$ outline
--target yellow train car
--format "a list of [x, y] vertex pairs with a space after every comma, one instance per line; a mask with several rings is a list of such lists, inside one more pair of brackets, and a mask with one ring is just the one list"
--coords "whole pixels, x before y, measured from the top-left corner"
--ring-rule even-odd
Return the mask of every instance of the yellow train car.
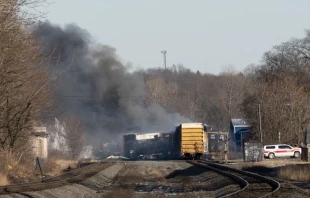
[[203, 155], [204, 151], [204, 125], [201, 123], [183, 123], [176, 127], [176, 134], [175, 132], [177, 143], [177, 147], [179, 150], [179, 155], [181, 155], [181, 158], [186, 159], [190, 159], [188, 158], [194, 159], [198, 159]]

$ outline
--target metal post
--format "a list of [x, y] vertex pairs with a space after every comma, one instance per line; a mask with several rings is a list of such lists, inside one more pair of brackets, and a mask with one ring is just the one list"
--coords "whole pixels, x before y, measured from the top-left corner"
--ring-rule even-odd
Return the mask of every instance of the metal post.
[[237, 142], [235, 136], [235, 128], [233, 125], [233, 131], [234, 129], [233, 134], [233, 142], [234, 148], [234, 152], [236, 152], [236, 146]]
[[263, 141], [262, 129], [261, 120], [261, 113], [260, 104], [258, 104], [259, 116], [259, 123], [260, 137], [262, 143]]
[[163, 54], [164, 60], [164, 67], [166, 70], [166, 54], [167, 52], [168, 51], [164, 50], [160, 52]]
[[224, 150], [225, 154], [225, 163], [227, 164], [228, 155], [227, 157], [228, 150], [227, 145], [228, 138], [224, 133], [224, 139], [225, 143], [224, 141], [225, 148], [225, 152]]
[[241, 138], [240, 143], [241, 141], [240, 145], [241, 144], [240, 146], [242, 151], [243, 151], [243, 146], [242, 148], [243, 144], [242, 146], [243, 140], [242, 139], [243, 131], [241, 131]]
[[39, 158], [37, 156], [36, 160], [38, 167], [39, 165], [40, 172], [42, 177], [44, 177], [44, 175], [43, 175], [41, 166]]

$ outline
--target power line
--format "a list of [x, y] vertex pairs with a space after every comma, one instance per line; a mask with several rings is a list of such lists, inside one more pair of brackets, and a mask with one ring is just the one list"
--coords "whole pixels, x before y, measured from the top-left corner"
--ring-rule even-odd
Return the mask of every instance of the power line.
[[66, 100], [89, 100], [100, 101], [103, 99], [90, 97], [89, 96], [85, 96], [69, 95], [55, 95], [55, 97], [60, 98]]
[[[86, 96], [70, 95], [53, 95], [56, 97], [62, 100], [85, 100], [96, 101], [101, 102], [105, 99], [101, 98], [97, 98]], [[135, 102], [135, 100], [133, 99], [129, 99], [126, 101], [130, 101]]]

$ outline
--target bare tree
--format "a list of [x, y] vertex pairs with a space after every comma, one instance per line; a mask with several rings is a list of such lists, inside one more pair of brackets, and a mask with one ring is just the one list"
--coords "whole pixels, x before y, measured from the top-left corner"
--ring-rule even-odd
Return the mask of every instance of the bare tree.
[[67, 117], [69, 118], [65, 119], [65, 125], [66, 137], [65, 137], [69, 151], [69, 152], [73, 159], [78, 159], [85, 148], [86, 144], [86, 132], [82, 122], [79, 118], [75, 117]]
[[276, 143], [281, 142], [295, 144], [300, 144], [302, 140], [302, 133], [309, 124], [309, 110], [310, 106], [309, 101], [310, 64], [309, 60], [310, 45], [309, 32], [307, 31], [306, 37], [301, 39], [293, 39], [280, 45], [276, 46], [270, 51], [265, 53], [263, 57], [262, 64], [251, 71], [252, 75], [252, 92], [248, 94], [244, 102], [243, 110], [248, 117], [252, 119], [254, 130], [258, 133], [257, 115], [257, 104], [261, 104], [263, 135], [263, 139], [264, 143]]
[[219, 122], [217, 127], [221, 130], [227, 131], [229, 127], [229, 123], [231, 118], [242, 118], [243, 116], [241, 111], [240, 106], [242, 102], [246, 88], [247, 80], [246, 76], [242, 73], [238, 73], [236, 69], [232, 65], [227, 67], [223, 68], [223, 70], [213, 81], [212, 85], [215, 89], [213, 95], [210, 96], [214, 107], [213, 106], [214, 115]]
[[7, 163], [13, 154], [21, 145], [26, 144], [30, 140], [35, 123], [39, 121], [44, 113], [49, 108], [52, 103], [52, 94], [49, 80], [46, 70], [41, 66], [44, 58], [40, 51], [40, 46], [28, 29], [37, 21], [29, 17], [28, 12], [22, 10], [22, 6], [36, 6], [39, 1], [18, 1], [9, 0], [5, 1], [0, 1], [0, 8], [2, 11], [0, 15], [0, 105], [0, 151], [7, 153]]
[[177, 98], [179, 89], [177, 84], [175, 82], [167, 83], [163, 78], [163, 77], [157, 75], [155, 76], [151, 76], [146, 79], [146, 91], [148, 92], [148, 96], [146, 100], [146, 105], [157, 104], [159, 104], [168, 110], [173, 111], [173, 106], [174, 108]]

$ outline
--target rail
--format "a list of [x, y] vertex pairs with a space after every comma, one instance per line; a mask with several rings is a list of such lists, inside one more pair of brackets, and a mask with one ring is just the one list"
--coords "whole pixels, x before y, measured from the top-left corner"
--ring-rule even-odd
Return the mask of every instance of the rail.
[[[277, 193], [280, 189], [280, 183], [277, 181], [257, 174], [241, 170], [236, 169], [226, 166], [220, 165], [216, 163], [208, 163], [207, 161], [203, 161], [199, 160], [199, 161], [192, 162], [194, 161], [189, 161], [190, 163], [208, 168], [210, 169], [233, 179], [241, 186], [241, 189], [232, 193], [222, 196], [223, 197], [235, 197], [238, 195], [240, 195], [248, 189], [249, 189], [249, 182], [243, 178], [237, 175], [233, 174], [234, 173], [254, 178], [263, 182], [266, 183], [272, 187], [272, 191], [264, 195], [260, 196], [261, 198], [270, 197], [271, 197]], [[245, 180], [247, 184], [245, 187], [245, 182], [244, 182]], [[229, 171], [231, 172], [226, 172]]]
[[223, 171], [201, 163], [193, 161], [187, 161], [187, 162], [195, 165], [202, 166], [213, 171], [228, 177], [230, 178], [240, 185], [241, 189], [237, 191], [227, 194], [221, 197], [230, 197], [239, 193], [244, 190], [248, 188], [249, 184], [247, 181], [240, 177], [236, 175], [231, 174]]
[[26, 183], [22, 184], [8, 185], [4, 186], [0, 186], [0, 195], [2, 194], [19, 193], [24, 192], [41, 190], [60, 187], [64, 185], [72, 184], [75, 183], [80, 182], [94, 175], [100, 171], [112, 165], [111, 163], [96, 163], [76, 169], [72, 170], [73, 172], [74, 170], [73, 174], [71, 171], [58, 176], [51, 178], [39, 181]]

